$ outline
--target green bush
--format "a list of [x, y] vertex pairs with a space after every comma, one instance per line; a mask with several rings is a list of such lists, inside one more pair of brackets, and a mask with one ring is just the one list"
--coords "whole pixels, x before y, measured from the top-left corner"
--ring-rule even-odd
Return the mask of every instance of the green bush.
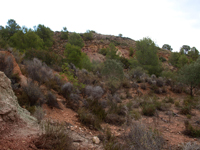
[[185, 129], [184, 134], [188, 135], [192, 137], [196, 137], [199, 138], [200, 136], [200, 129], [196, 128], [193, 127], [189, 122], [190, 121], [185, 121]]
[[136, 56], [138, 61], [143, 68], [148, 71], [149, 74], [153, 74], [158, 75], [160, 74], [162, 70], [161, 69], [161, 63], [160, 65], [159, 60], [157, 55], [157, 51], [158, 49], [153, 41], [149, 38], [143, 38], [143, 39], [136, 42]]
[[72, 63], [76, 66], [80, 68], [81, 68], [81, 63], [80, 65], [81, 59], [81, 54], [82, 56], [81, 49], [79, 46], [72, 45], [68, 43], [65, 48], [64, 54], [67, 58], [67, 62], [70, 63]]
[[69, 36], [69, 39], [68, 40], [69, 44], [80, 47], [80, 48], [84, 47], [84, 42], [80, 35], [80, 34], [73, 32], [75, 33], [71, 33]]
[[53, 44], [53, 32], [49, 27], [45, 27], [44, 25], [39, 24], [37, 27], [36, 31], [35, 31], [38, 36], [43, 40], [45, 47], [47, 47], [47, 48], [52, 46]]
[[103, 121], [106, 117], [107, 114], [100, 103], [99, 104], [98, 100], [88, 100], [90, 99], [87, 100], [88, 104], [88, 109], [90, 109], [90, 110], [99, 120]]
[[123, 68], [121, 64], [116, 61], [116, 60], [109, 59], [105, 61], [104, 64], [103, 68], [102, 69], [102, 74], [107, 78], [115, 78], [121, 80], [123, 80], [124, 76]]
[[119, 59], [123, 65], [124, 70], [125, 69], [128, 69], [129, 68], [131, 64], [129, 63], [131, 62], [127, 61], [129, 60], [124, 57], [120, 57]]
[[108, 114], [105, 119], [105, 122], [111, 124], [115, 125], [119, 125], [119, 126], [125, 123], [125, 118], [119, 115], [115, 114]]
[[174, 99], [173, 98], [169, 96], [170, 97], [165, 97], [163, 101], [167, 103], [175, 104], [174, 103]]
[[159, 60], [162, 62], [168, 61], [163, 57], [162, 56], [158, 58], [160, 59]]
[[142, 111], [143, 115], [149, 116], [153, 116], [155, 114], [156, 110], [156, 106], [154, 104], [150, 104], [149, 103], [145, 104], [142, 106]]
[[112, 59], [119, 60], [119, 55], [117, 55], [117, 50], [114, 44], [112, 43], [110, 43], [108, 49], [107, 47], [107, 51], [106, 58], [108, 59]]
[[181, 54], [177, 52], [173, 52], [170, 54], [169, 61], [173, 66], [178, 67], [178, 62], [180, 55]]
[[99, 50], [99, 53], [105, 56], [107, 55], [108, 49], [104, 48], [103, 48]]
[[141, 76], [145, 73], [147, 72], [143, 69], [144, 68], [138, 67], [131, 69], [129, 72], [130, 77], [132, 78], [136, 78], [137, 79], [141, 77], [139, 76]]
[[18, 49], [22, 52], [24, 51], [22, 50], [31, 49], [41, 49], [43, 47], [44, 43], [42, 39], [33, 31], [30, 29], [25, 32], [25, 33], [21, 31], [16, 32], [10, 39], [10, 42], [11, 46], [12, 46]]
[[63, 30], [61, 32], [61, 39], [65, 39], [64, 40], [68, 39], [68, 32], [66, 27], [63, 27]]
[[62, 65], [66, 60], [61, 56], [53, 52], [49, 52], [45, 50], [38, 50], [32, 49], [28, 49], [27, 51], [26, 49], [25, 55], [25, 59], [33, 60], [31, 59], [36, 58], [37, 58], [41, 60], [43, 62], [50, 66], [57, 66], [61, 67]]
[[184, 66], [184, 65], [188, 63], [188, 59], [186, 55], [181, 55], [178, 60], [178, 67], [180, 68]]
[[86, 33], [83, 34], [83, 38], [85, 41], [89, 41], [93, 40], [93, 32], [89, 30], [87, 30]]
[[133, 56], [134, 52], [134, 50], [131, 46], [129, 49], [129, 56]]
[[184, 115], [192, 114], [191, 113], [191, 109], [192, 109], [190, 105], [186, 105], [188, 106], [182, 106], [180, 110], [180, 113]]

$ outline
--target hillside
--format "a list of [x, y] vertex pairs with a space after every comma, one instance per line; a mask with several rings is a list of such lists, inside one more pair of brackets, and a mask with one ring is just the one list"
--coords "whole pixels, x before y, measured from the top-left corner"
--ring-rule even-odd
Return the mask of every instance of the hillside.
[[[173, 52], [159, 48], [156, 55], [149, 52], [142, 60], [148, 59], [148, 55], [157, 59], [162, 57], [163, 61], [156, 61], [149, 59], [148, 61], [156, 66], [150, 64], [144, 65], [135, 58], [136, 41], [128, 38], [116, 36], [98, 34], [93, 32], [93, 39], [89, 40], [84, 40], [84, 46], [80, 47], [73, 45], [68, 45], [73, 51], [68, 55], [64, 55], [65, 47], [69, 40], [65, 40], [61, 38], [61, 32], [53, 32], [53, 45], [47, 49], [27, 49], [23, 51], [10, 47], [1, 49], [0, 54], [0, 69], [10, 80], [9, 90], [13, 90], [17, 98], [16, 100], [22, 108], [26, 109], [38, 120], [37, 124], [41, 126], [40, 130], [45, 129], [46, 133], [31, 127], [30, 130], [22, 127], [27, 126], [19, 121], [13, 122], [7, 118], [11, 117], [6, 112], [0, 115], [0, 125], [2, 125], [0, 140], [0, 149], [62, 149], [63, 144], [68, 149], [77, 149], [82, 150], [86, 149], [111, 150], [116, 149], [122, 150], [153, 149], [157, 150], [166, 149], [175, 149], [199, 148], [200, 140], [200, 129], [199, 124], [200, 106], [199, 87], [192, 89], [192, 97], [190, 97], [191, 92], [190, 87], [175, 78], [178, 68], [169, 63], [169, 58]], [[151, 49], [153, 51], [158, 49], [151, 40], [147, 38], [140, 42], [150, 42], [141, 46], [145, 50]], [[99, 53], [102, 48], [112, 52], [112, 48], [118, 51], [105, 56]], [[75, 62], [74, 57], [80, 54], [79, 58], [84, 60], [75, 65], [70, 62], [71, 60]], [[6, 105], [1, 105], [0, 110], [6, 110]], [[133, 49], [133, 56], [129, 56], [131, 46]], [[88, 62], [87, 57], [81, 53], [87, 54], [91, 62]], [[150, 74], [152, 70], [159, 75]], [[17, 127], [17, 131], [12, 129], [13, 125]], [[79, 36], [84, 39], [84, 33]], [[113, 43], [113, 48], [109, 45]], [[9, 82], [7, 78], [4, 81]], [[0, 105], [2, 100], [0, 96]], [[128, 63], [129, 67], [125, 68]], [[64, 58], [70, 56], [72, 58]]]

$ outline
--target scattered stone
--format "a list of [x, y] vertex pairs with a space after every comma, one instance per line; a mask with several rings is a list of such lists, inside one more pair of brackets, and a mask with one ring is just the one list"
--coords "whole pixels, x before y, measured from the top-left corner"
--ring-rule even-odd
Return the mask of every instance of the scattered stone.
[[96, 136], [95, 135], [92, 139], [93, 143], [98, 144], [100, 143], [100, 141], [98, 137]]

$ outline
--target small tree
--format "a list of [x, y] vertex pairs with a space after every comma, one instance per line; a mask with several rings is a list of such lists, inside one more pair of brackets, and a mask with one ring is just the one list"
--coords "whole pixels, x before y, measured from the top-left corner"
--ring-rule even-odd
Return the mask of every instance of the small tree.
[[134, 52], [134, 50], [131, 46], [129, 49], [129, 56], [133, 56]]
[[181, 54], [177, 52], [173, 52], [170, 54], [169, 61], [173, 66], [178, 67], [178, 62], [180, 55]]
[[143, 39], [136, 42], [136, 56], [139, 63], [141, 64], [144, 69], [148, 70], [149, 74], [154, 74], [159, 75], [160, 72], [161, 74], [161, 63], [160, 65], [159, 60], [157, 55], [157, 51], [158, 49], [153, 41], [149, 38], [143, 38]]
[[200, 81], [200, 57], [196, 62], [186, 65], [181, 68], [179, 72], [179, 80], [188, 86], [190, 90], [190, 95], [193, 96], [193, 89], [195, 88], [199, 85]]
[[178, 64], [179, 69], [180, 68], [184, 66], [184, 65], [188, 63], [188, 59], [186, 55], [182, 55], [179, 57]]
[[64, 54], [67, 58], [67, 62], [69, 63], [73, 63], [75, 66], [80, 67], [81, 67], [81, 63], [80, 65], [81, 59], [81, 48], [78, 46], [72, 45], [69, 43], [68, 42], [65, 48]]
[[86, 33], [83, 34], [83, 39], [86, 41], [93, 40], [93, 35], [92, 31], [88, 30], [87, 29]]
[[68, 39], [68, 32], [66, 27], [63, 27], [63, 30], [61, 32], [61, 39]]
[[122, 65], [120, 63], [113, 59], [107, 59], [104, 63], [104, 65], [102, 69], [102, 75], [104, 75], [106, 82], [106, 83], [108, 86], [112, 94], [114, 94], [119, 88], [124, 77], [124, 74]]
[[69, 35], [69, 39], [68, 42], [72, 45], [73, 45], [77, 46], [81, 48], [84, 47], [84, 42], [80, 35], [80, 34], [73, 32], [75, 33], [73, 33]]
[[122, 37], [123, 35], [121, 33], [117, 36]]
[[9, 37], [10, 37], [16, 33], [16, 32], [20, 30], [21, 27], [18, 25], [14, 19], [10, 19], [10, 21], [9, 19], [7, 23], [8, 25], [7, 24], [6, 29], [8, 29]]
[[192, 50], [188, 52], [188, 56], [194, 61], [196, 61], [199, 56], [199, 51], [194, 47], [190, 49]]
[[107, 47], [107, 51], [106, 58], [109, 59], [114, 59], [119, 60], [119, 56], [117, 54], [117, 50], [114, 44], [112, 43], [110, 43], [108, 49]]
[[37, 49], [41, 49], [43, 45], [43, 40], [34, 32], [30, 29], [25, 31], [27, 32], [25, 33], [21, 31], [19, 31], [13, 35], [10, 39], [10, 44], [14, 47], [15, 47], [20, 50], [30, 49], [32, 48]]
[[165, 49], [171, 51], [173, 50], [169, 44], [164, 44], [162, 47], [162, 49]]
[[43, 25], [39, 24], [36, 30], [36, 34], [39, 35], [39, 36], [42, 40], [43, 38], [44, 44], [46, 47], [51, 47], [53, 44], [53, 32], [50, 28]]
[[190, 49], [190, 46], [186, 45], [184, 45], [181, 47], [182, 51], [183, 49], [186, 54]]

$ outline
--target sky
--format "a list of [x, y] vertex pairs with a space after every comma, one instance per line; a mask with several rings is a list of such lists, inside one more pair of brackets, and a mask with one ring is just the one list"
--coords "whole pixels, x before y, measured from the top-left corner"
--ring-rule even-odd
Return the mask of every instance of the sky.
[[31, 28], [39, 24], [43, 24], [55, 31], [61, 31], [65, 26], [71, 32], [83, 33], [89, 30], [93, 30], [99, 33], [109, 35], [118, 35], [121, 33], [124, 37], [128, 37], [134, 40], [140, 40], [146, 37], [151, 38], [160, 48], [165, 44], [170, 44], [174, 51], [179, 51], [182, 45], [188, 45], [191, 47], [196, 47], [200, 52], [200, 42], [198, 38], [200, 35], [200, 0], [36, 0], [32, 1], [22, 0], [1, 0], [0, 19], [0, 25], [5, 26], [9, 19], [14, 19], [21, 27], [24, 26]]

